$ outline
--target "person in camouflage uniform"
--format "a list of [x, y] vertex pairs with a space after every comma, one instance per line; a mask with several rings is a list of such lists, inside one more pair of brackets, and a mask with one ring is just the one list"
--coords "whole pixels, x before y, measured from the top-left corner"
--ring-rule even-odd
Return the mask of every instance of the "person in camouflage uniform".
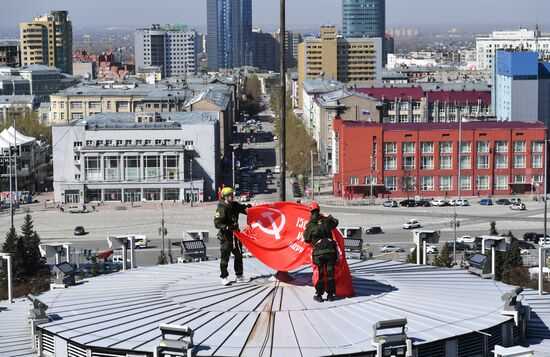
[[222, 197], [219, 202], [215, 216], [214, 223], [215, 227], [219, 230], [218, 234], [218, 238], [220, 242], [220, 246], [221, 256], [220, 265], [222, 284], [227, 286], [231, 283], [229, 279], [228, 266], [231, 253], [234, 255], [234, 268], [238, 283], [246, 280], [243, 274], [242, 244], [233, 234], [233, 230], [239, 230], [238, 223], [239, 214], [247, 214], [247, 209], [252, 205], [244, 205], [234, 201], [234, 193], [233, 189], [229, 187], [225, 187], [221, 193]]
[[335, 292], [335, 267], [337, 259], [337, 244], [332, 236], [332, 230], [338, 226], [338, 220], [331, 216], [326, 216], [320, 213], [320, 206], [315, 202], [311, 202], [310, 207], [311, 216], [305, 230], [304, 237], [305, 242], [313, 245], [313, 249], [312, 262], [317, 266], [319, 274], [318, 280], [315, 286], [316, 292], [314, 299], [319, 302], [323, 302], [323, 295], [325, 291], [325, 277], [326, 283], [327, 301], [333, 301]]

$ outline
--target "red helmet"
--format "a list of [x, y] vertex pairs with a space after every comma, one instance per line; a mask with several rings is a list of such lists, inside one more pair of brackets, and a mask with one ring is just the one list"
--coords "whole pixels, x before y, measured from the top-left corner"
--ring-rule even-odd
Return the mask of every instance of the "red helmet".
[[310, 211], [319, 210], [320, 210], [320, 208], [318, 203], [313, 201], [313, 202], [310, 203], [309, 208]]

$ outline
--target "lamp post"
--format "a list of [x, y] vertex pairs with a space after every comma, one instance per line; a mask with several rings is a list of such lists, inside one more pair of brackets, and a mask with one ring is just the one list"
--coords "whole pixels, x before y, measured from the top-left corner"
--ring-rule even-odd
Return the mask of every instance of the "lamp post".
[[285, 33], [286, 26], [285, 22], [286, 12], [285, 14], [286, 4], [285, 0], [280, 0], [280, 47], [279, 51], [280, 69], [280, 93], [281, 97], [280, 104], [280, 169], [280, 184], [279, 201], [286, 201], [286, 78], [285, 73], [286, 61], [286, 31]]
[[[461, 157], [462, 135], [462, 113], [459, 108], [458, 111], [459, 134], [457, 155], [458, 153], [458, 173], [457, 178], [458, 200], [461, 200]], [[456, 200], [453, 206], [454, 215], [453, 220], [453, 231], [454, 235], [453, 246], [453, 260], [456, 264], [456, 252], [457, 230], [457, 215], [456, 210], [457, 202]]]
[[[545, 132], [544, 149], [544, 153], [543, 157], [544, 161], [543, 191], [544, 205], [544, 240], [546, 240], [547, 234], [547, 152], [547, 144], [548, 142], [547, 135]], [[546, 254], [546, 250], [541, 246], [539, 249], [539, 276], [538, 285], [539, 295], [543, 295], [544, 283], [544, 270]]]
[[311, 188], [312, 192], [311, 196], [312, 201], [314, 201], [314, 172], [313, 155], [313, 150], [310, 150], [310, 155], [311, 173]]

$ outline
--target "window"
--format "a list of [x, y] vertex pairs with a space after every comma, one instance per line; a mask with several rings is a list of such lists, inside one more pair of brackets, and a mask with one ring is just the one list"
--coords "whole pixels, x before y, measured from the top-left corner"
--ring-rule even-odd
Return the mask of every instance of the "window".
[[460, 181], [460, 189], [463, 190], [471, 190], [471, 177], [469, 176], [461, 176]]
[[433, 176], [422, 176], [421, 179], [421, 185], [420, 187], [421, 191], [433, 191], [434, 189], [434, 180]]
[[70, 108], [73, 109], [83, 109], [83, 105], [82, 102], [71, 102], [70, 104]]
[[433, 156], [422, 156], [421, 159], [421, 169], [429, 170], [434, 169], [434, 160]]
[[432, 142], [422, 142], [421, 145], [421, 151], [423, 154], [426, 153], [433, 153], [434, 151], [434, 143]]
[[460, 168], [463, 169], [471, 169], [471, 159], [470, 155], [461, 155], [460, 160]]
[[402, 191], [405, 192], [411, 192], [416, 191], [416, 176], [406, 175], [405, 175], [401, 177], [401, 181]]
[[351, 185], [358, 185], [359, 179], [358, 181], [358, 177], [355, 176], [351, 176], [349, 179], [350, 186]]
[[405, 156], [407, 157], [403, 157], [403, 169], [408, 170], [414, 170], [415, 168], [415, 157], [413, 156]]
[[127, 146], [131, 146], [132, 144], [132, 140], [125, 140], [125, 141], [124, 145]]
[[116, 110], [117, 112], [124, 111], [129, 111], [129, 102], [123, 101], [117, 101], [116, 104]]
[[384, 178], [384, 182], [385, 188], [389, 191], [396, 191], [397, 187], [397, 181], [395, 176], [387, 176], [385, 177]]
[[532, 144], [532, 152], [543, 152], [544, 142], [545, 141], [533, 141]]
[[145, 180], [159, 180], [160, 176], [160, 160], [159, 156], [145, 156], [144, 159]]
[[508, 143], [505, 141], [496, 141], [495, 144], [495, 152], [500, 153], [508, 152]]
[[73, 144], [74, 147], [80, 147], [82, 146], [82, 142], [78, 141], [75, 141]]
[[111, 101], [107, 101], [107, 110], [112, 110], [112, 103]]
[[543, 175], [537, 174], [532, 176], [532, 181], [535, 182], [541, 183], [543, 180]]
[[488, 153], [489, 151], [489, 142], [487, 141], [480, 141], [476, 143], [477, 147], [477, 152], [480, 153]]
[[477, 176], [476, 179], [476, 189], [479, 190], [488, 190], [490, 186], [489, 185], [489, 176], [485, 175], [481, 175], [483, 176]]
[[495, 190], [504, 190], [508, 189], [508, 176], [506, 175], [495, 175], [494, 178], [494, 185]]
[[395, 142], [387, 142], [389, 143], [384, 143], [384, 153], [389, 154], [396, 154], [397, 152], [397, 146]]
[[122, 200], [121, 191], [120, 189], [105, 189], [104, 194], [103, 200], [106, 201], [120, 201]]
[[165, 156], [164, 159], [164, 179], [167, 180], [178, 180], [180, 175], [179, 174], [178, 156]]
[[88, 181], [101, 181], [101, 169], [100, 158], [98, 157], [85, 157], [85, 180]]
[[525, 168], [526, 166], [526, 156], [524, 155], [514, 155], [514, 163], [513, 167], [516, 168]]
[[71, 116], [71, 120], [78, 120], [83, 119], [84, 115], [81, 113], [72, 113]]
[[440, 153], [452, 153], [452, 142], [441, 142], [439, 143]]
[[141, 176], [140, 158], [137, 156], [128, 156], [124, 158], [124, 160], [125, 180], [130, 181], [135, 181], [140, 180]]
[[452, 176], [440, 176], [439, 179], [439, 189], [443, 191], [453, 190], [452, 189]]
[[123, 142], [123, 140], [116, 140], [116, 146], [122, 146]]
[[525, 175], [514, 175], [514, 183], [524, 183], [526, 182], [525, 177]]
[[105, 157], [104, 160], [104, 169], [105, 175], [104, 180], [109, 181], [120, 181], [121, 178], [120, 173], [120, 161], [119, 157]]
[[451, 169], [452, 167], [452, 157], [450, 156], [440, 156], [439, 159], [439, 168], [442, 169]]
[[97, 101], [93, 101], [89, 102], [89, 109], [101, 109], [101, 102]]
[[480, 169], [488, 169], [489, 167], [489, 157], [485, 155], [481, 155], [483, 156], [477, 156], [477, 168]]
[[414, 154], [415, 152], [415, 143], [413, 142], [404, 142], [403, 145], [403, 154]]
[[460, 153], [470, 153], [471, 151], [471, 143], [469, 142], [461, 142], [460, 151]]
[[508, 155], [504, 154], [496, 154], [495, 157], [495, 168], [500, 169], [504, 169], [508, 168]]
[[542, 168], [542, 155], [538, 154], [534, 154], [533, 156], [532, 154], [532, 168]]
[[519, 153], [525, 153], [526, 151], [526, 141], [514, 141], [514, 152]]
[[385, 158], [384, 156], [384, 170], [396, 170], [397, 168], [397, 163], [396, 165], [397, 160], [396, 157], [391, 157], [386, 156]]
[[371, 176], [365, 176], [364, 179], [365, 185], [371, 185], [371, 182], [373, 185], [376, 184], [376, 180], [377, 181], [375, 176], [372, 176], [372, 182], [371, 181]]
[[179, 188], [165, 188], [164, 191], [164, 200], [169, 201], [178, 200], [180, 199], [179, 194], [180, 192]]

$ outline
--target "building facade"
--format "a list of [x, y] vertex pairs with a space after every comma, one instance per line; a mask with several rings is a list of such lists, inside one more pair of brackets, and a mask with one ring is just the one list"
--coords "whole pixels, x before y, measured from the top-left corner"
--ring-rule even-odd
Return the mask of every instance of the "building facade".
[[514, 31], [493, 31], [490, 35], [476, 38], [476, 50], [477, 70], [492, 69], [497, 51], [500, 50], [520, 50], [540, 52], [546, 58], [550, 56], [550, 36], [542, 34], [538, 29], [535, 30], [522, 29]]
[[110, 113], [98, 114], [72, 124], [55, 125], [52, 129], [53, 140], [56, 144], [53, 149], [54, 181], [54, 193], [56, 201], [68, 203], [82, 203], [94, 201], [132, 202], [147, 201], [204, 201], [217, 199], [217, 180], [220, 152], [218, 142], [219, 131], [218, 122], [219, 113], [213, 112], [188, 113]]
[[50, 15], [45, 15], [37, 17], [31, 22], [20, 24], [21, 54], [21, 66], [27, 66], [37, 64], [58, 68], [64, 73], [72, 74], [72, 46], [73, 40], [72, 23], [69, 18], [67, 11], [52, 11]]
[[386, 16], [385, 11], [385, 0], [342, 0], [342, 32], [344, 37], [378, 37], [383, 38], [385, 35]]
[[264, 32], [260, 29], [255, 28], [252, 32], [252, 37], [253, 59], [254, 66], [260, 70], [278, 72], [280, 71], [279, 64], [279, 43], [277, 38], [272, 33]]
[[548, 126], [550, 122], [550, 62], [540, 62], [538, 52], [520, 52], [498, 51], [495, 58], [496, 64], [493, 73], [494, 83], [492, 91], [493, 101], [493, 112], [498, 120], [509, 121], [524, 121], [531, 122], [542, 121]]
[[319, 38], [307, 38], [299, 45], [298, 68], [298, 84], [300, 88], [306, 78], [321, 78], [333, 79], [345, 83], [370, 83], [380, 80], [382, 69], [382, 38], [346, 38], [338, 36], [336, 28], [332, 26], [326, 26], [321, 29], [321, 34]]
[[217, 71], [221, 69], [229, 69], [244, 66], [249, 66], [253, 64], [252, 51], [252, 0], [207, 0], [207, 47], [208, 69], [212, 71]]
[[[507, 122], [476, 122], [462, 123], [462, 131], [459, 135], [459, 123], [377, 124], [372, 124], [334, 120], [333, 154], [335, 158], [333, 189], [334, 195], [346, 198], [359, 198], [369, 196], [372, 183], [373, 192], [379, 197], [436, 197], [457, 196], [459, 185], [462, 196], [477, 196], [538, 193], [542, 186], [544, 171], [546, 128], [543, 123]], [[460, 183], [458, 177], [459, 166], [461, 174]]]
[[19, 67], [20, 63], [20, 51], [19, 46], [15, 45], [0, 45], [0, 66]]
[[75, 79], [65, 80], [60, 69], [49, 67], [42, 65], [31, 65], [31, 66], [19, 68], [0, 67], [0, 94], [7, 95], [31, 95], [46, 96], [50, 94], [55, 93], [64, 88], [75, 84]]
[[157, 66], [162, 69], [164, 77], [192, 75], [196, 73], [196, 59], [197, 35], [196, 31], [187, 29], [186, 26], [169, 26], [164, 28], [157, 24], [153, 24], [150, 28], [139, 29], [135, 31], [135, 60], [137, 69], [153, 66]]

